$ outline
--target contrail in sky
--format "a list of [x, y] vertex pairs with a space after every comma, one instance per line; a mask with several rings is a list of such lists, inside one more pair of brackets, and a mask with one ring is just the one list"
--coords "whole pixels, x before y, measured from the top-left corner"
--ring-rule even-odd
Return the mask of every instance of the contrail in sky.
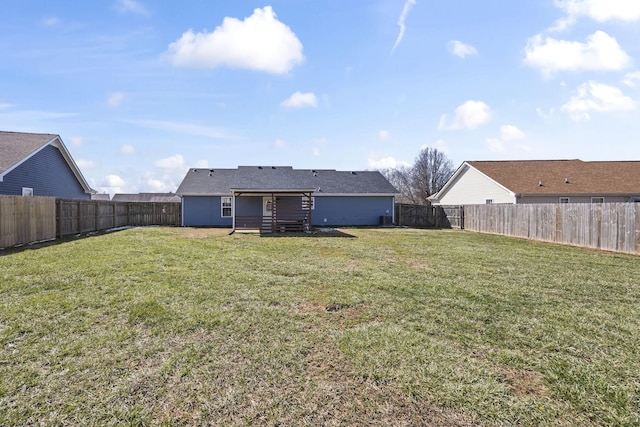
[[416, 4], [416, 0], [407, 0], [404, 5], [402, 12], [399, 18], [397, 23], [400, 28], [399, 33], [396, 40], [394, 45], [391, 51], [393, 53], [402, 40], [405, 32], [406, 27], [405, 25], [405, 21], [412, 7]]

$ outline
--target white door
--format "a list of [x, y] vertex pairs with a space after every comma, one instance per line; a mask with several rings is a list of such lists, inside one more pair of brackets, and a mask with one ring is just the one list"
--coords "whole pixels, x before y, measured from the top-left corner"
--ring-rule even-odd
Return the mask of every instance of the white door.
[[272, 216], [272, 210], [273, 206], [272, 205], [273, 201], [271, 196], [267, 197], [263, 197], [263, 216]]

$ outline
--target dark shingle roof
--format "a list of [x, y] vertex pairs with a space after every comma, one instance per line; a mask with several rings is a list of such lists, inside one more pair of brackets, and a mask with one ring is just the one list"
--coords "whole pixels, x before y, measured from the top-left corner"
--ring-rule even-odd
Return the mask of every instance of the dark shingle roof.
[[21, 133], [0, 131], [0, 173], [4, 172], [23, 160], [50, 142], [58, 136], [51, 134]]
[[295, 169], [289, 166], [241, 166], [236, 169], [190, 169], [175, 193], [182, 195], [218, 195], [231, 194], [233, 190], [276, 191], [311, 190], [317, 193], [330, 194], [395, 194], [399, 192], [377, 171], [350, 171]]
[[467, 163], [495, 181], [517, 194], [640, 194], [640, 161], [605, 161], [587, 162], [579, 160], [535, 160], [533, 161], [468, 161]]
[[111, 200], [119, 202], [180, 202], [180, 197], [173, 193], [140, 193], [136, 194], [124, 193], [116, 193]]

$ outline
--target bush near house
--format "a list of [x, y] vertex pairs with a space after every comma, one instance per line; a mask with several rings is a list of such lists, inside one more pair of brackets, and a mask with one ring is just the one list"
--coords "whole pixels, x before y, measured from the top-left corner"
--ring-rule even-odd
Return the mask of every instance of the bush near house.
[[631, 425], [640, 423], [640, 284], [637, 279], [637, 257], [458, 231], [379, 229], [350, 229], [330, 234], [347, 237], [227, 235], [228, 230], [176, 228], [138, 228], [0, 256], [0, 425], [476, 425]]

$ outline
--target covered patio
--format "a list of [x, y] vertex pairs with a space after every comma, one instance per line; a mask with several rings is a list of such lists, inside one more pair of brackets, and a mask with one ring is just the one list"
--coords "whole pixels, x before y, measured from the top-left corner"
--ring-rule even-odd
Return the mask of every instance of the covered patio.
[[232, 203], [230, 207], [232, 212], [232, 232], [257, 232], [264, 233], [287, 232], [310, 232], [312, 222], [313, 200], [312, 196], [314, 189], [261, 190], [251, 189], [232, 189]]

